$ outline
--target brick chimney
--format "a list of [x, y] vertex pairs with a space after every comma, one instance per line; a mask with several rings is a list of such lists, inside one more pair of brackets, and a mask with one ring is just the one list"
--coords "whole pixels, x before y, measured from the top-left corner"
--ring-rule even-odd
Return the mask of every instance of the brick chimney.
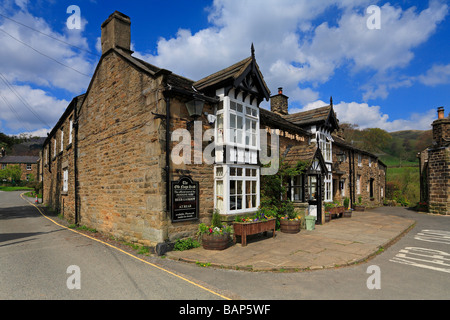
[[278, 94], [270, 97], [271, 111], [278, 114], [283, 116], [288, 114], [288, 97], [283, 94], [283, 88], [281, 87], [279, 88], [278, 89]]
[[433, 140], [433, 144], [439, 147], [446, 145], [450, 142], [450, 117], [445, 118], [444, 111], [444, 107], [440, 107], [437, 109], [438, 115], [438, 119], [434, 121], [433, 120], [432, 126]]
[[109, 16], [109, 18], [101, 24], [101, 28], [102, 34], [101, 35], [102, 55], [112, 48], [120, 48], [131, 54], [132, 52], [130, 49], [131, 38], [130, 29], [131, 22], [129, 17], [120, 12], [116, 11]]

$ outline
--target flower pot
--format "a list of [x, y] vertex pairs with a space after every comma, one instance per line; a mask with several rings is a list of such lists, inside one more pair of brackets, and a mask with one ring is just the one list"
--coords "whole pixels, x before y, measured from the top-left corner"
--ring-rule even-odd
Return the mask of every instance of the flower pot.
[[346, 218], [351, 218], [352, 212], [352, 210], [345, 210], [344, 213], [343, 217]]
[[301, 220], [293, 220], [281, 219], [280, 222], [280, 231], [284, 233], [294, 234], [300, 232]]
[[365, 211], [365, 206], [361, 205], [355, 205], [354, 208], [355, 211]]
[[242, 222], [233, 222], [234, 234], [234, 243], [236, 243], [236, 236], [241, 236], [241, 240], [242, 246], [247, 246], [247, 235], [251, 235], [261, 233], [261, 232], [272, 231], [273, 235], [273, 239], [275, 237], [275, 233], [276, 219], [272, 218], [264, 221]]
[[202, 237], [202, 245], [204, 249], [211, 250], [223, 250], [227, 248], [229, 244], [230, 240], [230, 235], [228, 234], [220, 234], [222, 235], [214, 234], [203, 234]]
[[329, 222], [331, 219], [331, 214], [325, 214], [325, 222]]

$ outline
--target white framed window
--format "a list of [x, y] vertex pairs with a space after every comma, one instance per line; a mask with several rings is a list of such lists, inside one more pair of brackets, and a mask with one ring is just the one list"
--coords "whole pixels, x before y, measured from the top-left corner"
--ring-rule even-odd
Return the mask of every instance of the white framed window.
[[298, 175], [291, 178], [290, 191], [290, 200], [293, 201], [300, 202], [304, 202], [304, 190], [303, 175]]
[[61, 128], [60, 133], [60, 150], [62, 153], [64, 146], [64, 132], [63, 128]]
[[63, 192], [67, 192], [68, 190], [68, 168], [64, 168], [66, 169], [63, 169]]
[[372, 167], [372, 159], [373, 158], [369, 157], [369, 167]]
[[56, 150], [57, 144], [56, 137], [55, 135], [54, 141], [53, 156], [56, 157]]
[[69, 131], [68, 144], [71, 144], [72, 142], [73, 126], [73, 120], [74, 119], [70, 118], [69, 123]]
[[362, 155], [360, 154], [358, 154], [358, 166], [360, 166], [361, 168], [362, 164]]
[[[243, 102], [240, 94], [237, 99], [227, 96], [222, 96], [216, 114], [215, 140], [218, 145], [226, 145], [230, 151], [227, 161], [234, 162], [240, 162], [250, 164], [257, 164], [257, 152], [259, 148], [259, 110], [255, 102], [250, 103], [250, 99], [246, 98]], [[220, 163], [224, 156], [220, 151], [216, 150], [216, 161]], [[234, 97], [234, 90], [231, 90], [230, 95]]]
[[332, 162], [332, 142], [330, 138], [325, 134], [321, 132], [317, 132], [317, 134], [316, 138], [318, 142], [320, 148], [325, 161], [328, 162]]
[[340, 185], [341, 197], [345, 197], [345, 185], [346, 179], [344, 178], [343, 177], [340, 181]]
[[32, 164], [26, 164], [26, 170], [28, 171], [32, 170]]
[[356, 192], [357, 194], [361, 194], [361, 175], [357, 175], [356, 188]]
[[329, 202], [333, 200], [332, 197], [332, 174], [328, 174], [325, 176], [324, 183], [325, 189], [324, 200], [325, 202]]
[[259, 195], [259, 167], [253, 166], [221, 165], [215, 167], [215, 207], [219, 210], [221, 214], [231, 214], [255, 211], [259, 205], [260, 200]]

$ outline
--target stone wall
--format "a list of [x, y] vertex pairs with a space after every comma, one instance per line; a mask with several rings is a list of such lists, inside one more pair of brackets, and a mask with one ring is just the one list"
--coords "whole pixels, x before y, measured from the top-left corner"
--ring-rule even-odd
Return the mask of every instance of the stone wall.
[[162, 77], [154, 79], [130, 65], [112, 50], [111, 53], [104, 56], [99, 64], [79, 113], [78, 146], [79, 193], [81, 224], [130, 242], [137, 242], [148, 245], [163, 241], [167, 236], [164, 231], [165, 212], [163, 171], [164, 165], [163, 149], [164, 143], [164, 127], [161, 119], [156, 119], [151, 112], [162, 113], [165, 105], [162, 93]]
[[428, 188], [429, 210], [430, 213], [445, 214], [450, 214], [450, 147], [442, 148], [428, 149]]

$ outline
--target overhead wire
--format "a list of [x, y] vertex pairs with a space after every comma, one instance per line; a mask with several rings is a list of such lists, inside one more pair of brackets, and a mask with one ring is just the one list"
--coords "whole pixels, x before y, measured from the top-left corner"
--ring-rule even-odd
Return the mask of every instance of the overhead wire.
[[0, 16], [13, 22], [17, 24], [27, 28], [52, 39], [72, 47], [77, 49], [99, 57], [102, 56], [97, 53], [91, 51], [77, 46], [60, 39], [36, 29], [18, 21], [7, 16], [1, 13], [0, 12]]
[[39, 114], [35, 112], [31, 106], [16, 90], [2, 73], [0, 71], [0, 79], [1, 77], [3, 81], [8, 87], [18, 98], [27, 108], [41, 123], [50, 128], [51, 127], [45, 120], [41, 118]]

